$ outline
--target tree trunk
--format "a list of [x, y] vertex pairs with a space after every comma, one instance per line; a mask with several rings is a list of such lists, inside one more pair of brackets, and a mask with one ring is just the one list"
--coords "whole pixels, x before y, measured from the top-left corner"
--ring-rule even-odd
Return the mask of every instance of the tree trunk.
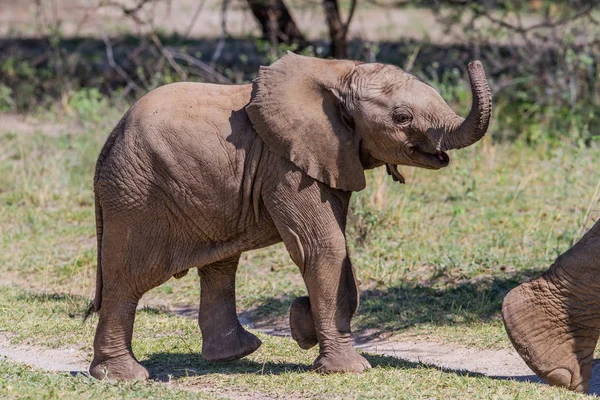
[[326, 20], [329, 27], [330, 41], [330, 55], [337, 59], [348, 59], [347, 47], [348, 43], [347, 42], [346, 28], [340, 17], [340, 14], [337, 0], [323, 0], [323, 5], [326, 16]]
[[253, 14], [261, 25], [264, 38], [276, 44], [283, 43], [288, 45], [297, 44], [300, 49], [307, 46], [307, 42], [303, 35], [298, 28], [287, 8], [282, 0], [247, 0]]

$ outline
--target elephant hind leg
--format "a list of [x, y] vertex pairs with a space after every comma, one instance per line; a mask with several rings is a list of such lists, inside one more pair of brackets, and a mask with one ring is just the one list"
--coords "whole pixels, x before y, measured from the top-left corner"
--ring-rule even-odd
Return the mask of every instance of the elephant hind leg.
[[238, 359], [250, 354], [257, 350], [262, 343], [257, 337], [243, 328], [238, 319], [236, 311], [235, 294], [235, 277], [239, 259], [239, 255], [231, 258], [204, 266], [198, 269], [201, 285], [201, 298], [198, 322], [201, 330], [203, 339], [202, 346], [202, 357], [208, 361], [230, 361]]
[[146, 379], [150, 376], [148, 371], [139, 364], [132, 351], [131, 341], [136, 309], [140, 296], [126, 294], [122, 292], [111, 290], [104, 286], [102, 306], [99, 313], [99, 321], [94, 342], [94, 357], [89, 370], [90, 374], [97, 379], [121, 380]]
[[[139, 364], [132, 351], [132, 336], [137, 305], [143, 294], [170, 278], [168, 271], [168, 263], [164, 255], [169, 253], [152, 239], [152, 232], [140, 229], [132, 230], [127, 227], [136, 225], [127, 220], [112, 219], [104, 221], [103, 244], [99, 249], [102, 265], [100, 280], [102, 281], [101, 292], [102, 303], [99, 311], [99, 319], [94, 342], [94, 357], [90, 367], [90, 374], [97, 379], [123, 380], [146, 379], [150, 376], [148, 371]], [[129, 231], [128, 235], [122, 234]]]

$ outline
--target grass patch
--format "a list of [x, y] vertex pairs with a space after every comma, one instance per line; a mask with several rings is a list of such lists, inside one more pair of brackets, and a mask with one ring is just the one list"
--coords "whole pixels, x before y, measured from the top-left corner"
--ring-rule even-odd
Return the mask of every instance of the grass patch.
[[[258, 333], [264, 345], [257, 352], [242, 360], [230, 363], [213, 363], [204, 361], [200, 356], [201, 340], [196, 321], [152, 309], [138, 311], [133, 345], [135, 354], [156, 380], [172, 382], [169, 386], [152, 381], [145, 383], [109, 384], [81, 376], [72, 377], [67, 374], [39, 372], [5, 360], [0, 360], [0, 392], [4, 398], [136, 398], [217, 398], [221, 394], [226, 397], [242, 394], [253, 396], [264, 394], [286, 398], [385, 398], [526, 398], [530, 399], [561, 398], [585, 398], [580, 395], [542, 385], [490, 378], [458, 371], [445, 371], [435, 367], [376, 355], [366, 355], [374, 369], [362, 374], [337, 374], [325, 376], [307, 370], [317, 353], [316, 349], [304, 352], [290, 339], [272, 337]], [[79, 313], [86, 305], [85, 299], [69, 295], [41, 295], [16, 288], [0, 287], [0, 326], [17, 342], [32, 342], [39, 345], [58, 346], [80, 342], [82, 351], [89, 350], [93, 337], [93, 322], [83, 323]], [[179, 389], [195, 390], [193, 394]]]
[[[440, 171], [401, 168], [408, 181], [407, 185], [395, 184], [382, 169], [368, 172], [368, 188], [353, 197], [348, 234], [350, 250], [362, 291], [361, 306], [354, 325], [357, 330], [368, 329], [377, 333], [417, 336], [425, 334], [433, 339], [483, 347], [509, 347], [499, 317], [502, 298], [508, 290], [544, 270], [586, 230], [597, 215], [598, 180], [594, 165], [600, 154], [599, 147], [579, 147], [566, 143], [550, 145], [493, 144], [487, 139], [475, 147], [453, 152], [451, 166]], [[6, 149], [0, 161], [0, 272], [24, 286], [43, 292], [62, 292], [90, 298], [94, 291], [96, 253], [92, 185], [94, 167], [99, 149], [123, 111], [97, 100], [92, 107], [78, 107], [78, 113], [62, 126], [75, 126], [49, 135], [39, 131], [21, 135], [9, 129], [0, 132], [0, 147]], [[255, 319], [286, 319], [289, 305], [294, 297], [306, 293], [301, 277], [282, 245], [243, 254], [237, 279], [238, 307]], [[191, 273], [181, 280], [171, 280], [145, 297], [152, 304], [197, 306], [199, 292], [197, 274]], [[46, 115], [39, 124], [54, 124]]]
[[201, 393], [193, 393], [159, 384], [146, 383], [142, 384], [138, 382], [128, 383], [109, 384], [105, 382], [100, 382], [92, 378], [80, 375], [74, 377], [66, 373], [46, 373], [29, 368], [20, 364], [14, 363], [0, 357], [0, 392], [4, 399], [116, 399], [215, 399], [224, 398], [214, 395], [205, 395]]

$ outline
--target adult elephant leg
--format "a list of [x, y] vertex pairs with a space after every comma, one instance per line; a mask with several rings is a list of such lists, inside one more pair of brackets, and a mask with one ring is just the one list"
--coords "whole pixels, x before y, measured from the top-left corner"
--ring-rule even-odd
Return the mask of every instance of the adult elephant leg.
[[203, 339], [202, 348], [202, 357], [208, 361], [229, 361], [238, 359], [250, 354], [258, 349], [262, 343], [257, 337], [243, 328], [238, 319], [236, 311], [235, 292], [235, 276], [239, 260], [239, 255], [231, 258], [201, 267], [198, 271], [201, 284], [201, 297], [198, 322], [201, 330]]
[[600, 332], [600, 221], [577, 243], [559, 257], [546, 273], [534, 281], [520, 285], [509, 293], [504, 300], [502, 313], [506, 330], [513, 344], [518, 352], [536, 374], [552, 385], [559, 386], [582, 392], [588, 391], [591, 377], [593, 356]]

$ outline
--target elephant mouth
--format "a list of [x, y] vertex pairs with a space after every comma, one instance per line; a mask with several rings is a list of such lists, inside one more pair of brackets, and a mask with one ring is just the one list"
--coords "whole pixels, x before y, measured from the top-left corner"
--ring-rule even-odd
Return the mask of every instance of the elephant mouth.
[[439, 169], [445, 167], [449, 164], [450, 160], [449, 156], [444, 152], [439, 150], [435, 153], [431, 153], [423, 151], [418, 148], [413, 148], [413, 160], [417, 166], [424, 168], [431, 169]]

